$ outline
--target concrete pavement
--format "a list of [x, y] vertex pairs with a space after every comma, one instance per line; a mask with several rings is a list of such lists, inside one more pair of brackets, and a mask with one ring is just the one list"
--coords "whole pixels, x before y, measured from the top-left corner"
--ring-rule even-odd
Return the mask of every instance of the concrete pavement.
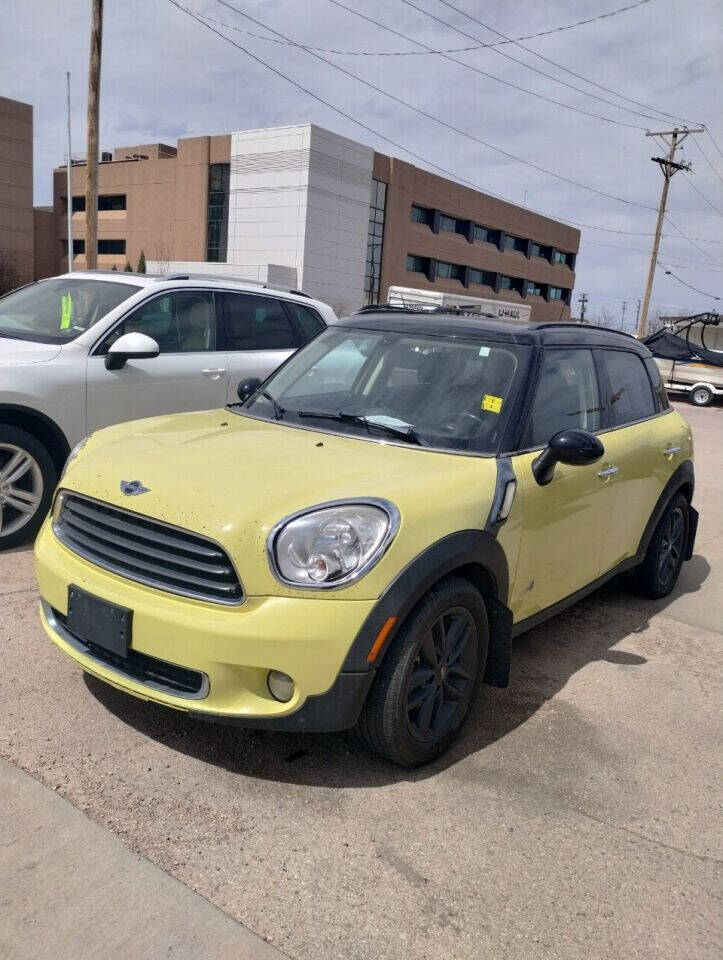
[[[479, 960], [706, 960], [721, 955], [720, 702], [723, 512], [723, 409], [682, 407], [693, 427], [696, 444], [697, 504], [701, 517], [696, 552], [670, 599], [647, 603], [612, 585], [521, 638], [514, 644], [511, 685], [505, 690], [485, 689], [461, 738], [441, 761], [419, 771], [401, 771], [369, 756], [347, 736], [274, 735], [206, 725], [125, 696], [83, 675], [45, 640], [38, 624], [29, 550], [0, 557], [0, 753], [67, 800], [105, 831], [297, 960]], [[56, 901], [45, 891], [47, 910], [36, 917], [39, 929], [52, 932]], [[0, 867], [0, 901], [7, 899], [10, 875]], [[0, 931], [8, 921], [0, 904]], [[36, 960], [31, 951], [12, 960]]]

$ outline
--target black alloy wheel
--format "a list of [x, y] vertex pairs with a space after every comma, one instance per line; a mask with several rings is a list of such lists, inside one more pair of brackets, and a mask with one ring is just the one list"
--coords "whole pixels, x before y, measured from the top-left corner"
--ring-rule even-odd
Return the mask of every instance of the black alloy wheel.
[[393, 637], [362, 708], [355, 732], [367, 748], [402, 766], [411, 767], [430, 762], [445, 751], [459, 732], [467, 717], [479, 686], [486, 662], [488, 646], [488, 621], [483, 598], [473, 584], [463, 578], [451, 576], [434, 586], [420, 600]]
[[684, 558], [688, 540], [689, 520], [689, 505], [687, 499], [681, 494], [675, 494], [660, 519], [651, 539], [642, 564], [631, 573], [632, 585], [644, 595], [654, 599], [666, 596], [672, 591], [678, 579]]
[[407, 721], [413, 736], [420, 741], [434, 741], [446, 736], [455, 726], [460, 710], [464, 710], [477, 666], [477, 631], [472, 615], [463, 606], [451, 609], [438, 618], [431, 628], [421, 639], [418, 652], [406, 688]]

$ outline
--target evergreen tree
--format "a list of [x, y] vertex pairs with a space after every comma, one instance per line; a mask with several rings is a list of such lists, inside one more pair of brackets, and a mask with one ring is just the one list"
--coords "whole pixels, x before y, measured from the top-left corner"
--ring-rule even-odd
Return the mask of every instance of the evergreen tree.
[[124, 272], [133, 272], [133, 271], [132, 267], [128, 261], [127, 260], [124, 270]]
[[114, 263], [111, 269], [112, 271], [117, 272], [117, 268], [115, 264]]
[[145, 254], [142, 248], [140, 255], [137, 268], [137, 272], [140, 274], [146, 274], [146, 261]]

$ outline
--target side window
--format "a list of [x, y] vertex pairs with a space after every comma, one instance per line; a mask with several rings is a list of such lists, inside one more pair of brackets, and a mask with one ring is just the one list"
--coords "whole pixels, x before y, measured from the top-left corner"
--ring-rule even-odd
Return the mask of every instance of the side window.
[[649, 357], [644, 359], [644, 364], [648, 372], [653, 388], [654, 393], [660, 410], [666, 410], [669, 406], [669, 402], [667, 394], [662, 378], [660, 370], [654, 358]]
[[543, 356], [542, 367], [524, 442], [525, 447], [544, 446], [557, 431], [569, 428], [579, 428], [594, 432], [600, 429], [600, 395], [592, 352], [587, 349], [566, 348], [562, 349], [546, 349]]
[[651, 416], [657, 413], [652, 387], [641, 358], [633, 353], [620, 350], [603, 350], [599, 352], [607, 372], [610, 393], [609, 400], [611, 426], [618, 426]]
[[249, 294], [223, 293], [218, 295], [223, 305], [227, 350], [234, 351], [292, 349], [297, 346], [292, 325], [285, 312], [282, 303], [270, 297]]
[[325, 327], [325, 324], [314, 310], [293, 301], [286, 301], [286, 307], [290, 310], [302, 333], [301, 346], [311, 339]]
[[162, 296], [156, 297], [141, 306], [116, 327], [103, 344], [100, 352], [105, 353], [110, 345], [125, 333], [137, 332], [145, 334], [157, 342], [161, 353], [204, 352], [216, 350], [216, 326], [213, 293], [200, 291], [175, 291]]

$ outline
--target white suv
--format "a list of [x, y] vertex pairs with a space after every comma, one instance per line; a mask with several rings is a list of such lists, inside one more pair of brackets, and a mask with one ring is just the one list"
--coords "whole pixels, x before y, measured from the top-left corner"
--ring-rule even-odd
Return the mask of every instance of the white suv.
[[295, 350], [337, 318], [330, 307], [301, 293], [276, 290], [246, 282], [184, 274], [160, 277], [126, 273], [87, 271], [50, 278], [16, 290], [0, 300], [0, 550], [34, 536], [48, 510], [54, 487], [71, 449], [87, 435], [107, 425], [149, 416], [220, 407], [236, 399], [237, 384], [246, 377], [263, 379]]

